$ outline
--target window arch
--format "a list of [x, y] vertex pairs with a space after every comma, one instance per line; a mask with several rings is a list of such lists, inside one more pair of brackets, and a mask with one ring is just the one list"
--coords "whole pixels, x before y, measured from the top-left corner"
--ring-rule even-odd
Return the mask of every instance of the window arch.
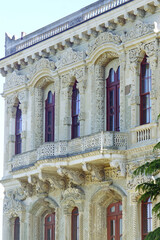
[[106, 81], [106, 91], [107, 95], [106, 104], [107, 108], [106, 111], [107, 115], [106, 120], [107, 118], [106, 125], [107, 131], [119, 131], [120, 127], [120, 68], [119, 66], [117, 70], [116, 73], [112, 67], [109, 72], [109, 76]]
[[20, 107], [20, 102], [19, 102], [17, 107], [16, 108], [16, 112], [15, 127], [15, 154], [17, 154], [21, 153], [22, 149], [22, 140], [21, 136], [22, 130], [22, 113]]
[[14, 240], [19, 240], [20, 238], [20, 221], [19, 217], [17, 217], [14, 222]]
[[48, 214], [45, 218], [45, 240], [55, 240], [55, 213], [51, 213], [53, 214]]
[[107, 239], [110, 240], [122, 240], [122, 203], [120, 200], [119, 202], [113, 203], [108, 206], [107, 211]]
[[148, 234], [148, 233], [152, 231], [152, 203], [150, 198], [148, 198], [148, 200], [144, 202], [142, 202], [141, 206], [142, 216], [141, 214], [142, 230], [142, 240], [146, 239], [145, 238]]
[[147, 55], [145, 55], [143, 61], [141, 62], [140, 75], [140, 125], [150, 123], [151, 121], [151, 102], [150, 98], [151, 84], [151, 71], [149, 63], [147, 61]]
[[71, 240], [79, 240], [79, 212], [77, 207], [75, 207], [72, 211], [72, 217], [71, 221], [72, 219], [71, 224], [72, 224], [71, 229]]
[[51, 94], [53, 93], [50, 91], [48, 92], [48, 96], [45, 102], [45, 142], [49, 142], [54, 141], [54, 136], [55, 120], [55, 94]]
[[76, 138], [80, 136], [80, 124], [79, 120], [80, 108], [80, 94], [78, 89], [77, 88], [77, 82], [76, 80], [72, 90], [72, 127], [71, 132], [72, 130], [71, 135], [72, 139]]

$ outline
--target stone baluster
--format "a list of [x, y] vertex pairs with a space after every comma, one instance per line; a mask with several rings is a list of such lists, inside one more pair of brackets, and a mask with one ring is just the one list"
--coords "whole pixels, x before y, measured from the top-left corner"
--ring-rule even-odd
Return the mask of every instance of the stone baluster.
[[39, 87], [38, 87], [36, 88], [35, 89], [35, 117], [34, 126], [35, 132], [34, 130], [35, 138], [35, 146], [36, 148], [40, 146], [43, 142], [43, 89]]
[[100, 65], [96, 65], [95, 68], [95, 84], [96, 98], [96, 102], [95, 109], [92, 109], [93, 112], [94, 110], [95, 118], [95, 132], [99, 132], [104, 130], [104, 124], [105, 116], [104, 112], [105, 112], [104, 106], [105, 100], [105, 92], [104, 75], [104, 68]]

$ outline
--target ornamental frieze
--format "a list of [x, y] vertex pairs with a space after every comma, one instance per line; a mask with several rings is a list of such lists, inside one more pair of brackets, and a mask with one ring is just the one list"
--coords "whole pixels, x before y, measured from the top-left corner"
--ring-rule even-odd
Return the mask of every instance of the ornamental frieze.
[[14, 72], [7, 76], [6, 79], [4, 86], [4, 91], [11, 90], [9, 89], [17, 88], [23, 85], [27, 82], [27, 77], [25, 75], [21, 75], [17, 74], [14, 70]]
[[137, 185], [141, 184], [145, 182], [148, 182], [152, 180], [151, 176], [139, 176], [135, 177], [128, 181], [127, 186], [127, 188], [131, 190], [131, 189], [135, 189]]
[[92, 53], [94, 51], [99, 47], [102, 45], [106, 44], [107, 43], [113, 43], [117, 45], [119, 45], [121, 43], [121, 39], [120, 36], [112, 34], [113, 33], [107, 32], [103, 32], [105, 33], [101, 33], [95, 40], [90, 43], [89, 42], [87, 54], [90, 56]]
[[45, 69], [49, 69], [50, 71], [54, 71], [55, 69], [55, 63], [53, 61], [49, 61], [49, 60], [45, 58], [41, 58], [41, 59], [37, 61], [32, 65], [31, 64], [30, 70], [28, 76], [29, 79], [32, 79], [35, 74], [40, 72], [44, 70]]
[[65, 66], [76, 63], [77, 62], [81, 61], [85, 59], [85, 54], [82, 50], [82, 52], [78, 51], [77, 52], [72, 49], [73, 48], [69, 48], [67, 49], [66, 49], [58, 59], [56, 63], [55, 64], [58, 69], [59, 69]]
[[140, 21], [138, 22], [133, 26], [131, 31], [126, 32], [122, 38], [124, 43], [125, 42], [126, 42], [137, 38], [143, 36], [147, 34], [154, 33], [154, 24], [152, 24], [144, 23]]

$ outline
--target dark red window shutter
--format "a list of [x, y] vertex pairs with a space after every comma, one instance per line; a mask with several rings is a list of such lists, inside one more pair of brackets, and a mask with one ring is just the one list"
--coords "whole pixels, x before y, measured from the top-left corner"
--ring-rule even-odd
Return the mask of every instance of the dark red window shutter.
[[113, 203], [108, 206], [107, 211], [107, 239], [110, 240], [122, 240], [122, 202], [116, 202], [118, 203]]
[[140, 123], [141, 125], [146, 124], [151, 122], [151, 103], [150, 99], [151, 83], [151, 70], [148, 62], [147, 61], [147, 57], [146, 54], [142, 62], [141, 63], [140, 80]]
[[116, 72], [113, 69], [113, 68], [110, 69], [109, 76], [106, 81], [106, 91], [107, 99], [106, 103], [107, 109], [106, 111], [107, 115], [107, 122], [106, 120], [107, 126], [107, 131], [119, 131], [120, 127], [120, 68], [119, 66]]
[[55, 94], [51, 94], [53, 93], [50, 91], [48, 92], [48, 96], [45, 102], [45, 142], [49, 142], [54, 141], [54, 136], [55, 120]]
[[21, 153], [22, 143], [21, 135], [22, 131], [22, 113], [20, 108], [19, 107], [20, 103], [19, 103], [16, 110], [16, 114], [15, 125], [15, 154], [17, 154]]
[[14, 240], [20, 240], [20, 221], [18, 216], [15, 220], [14, 225]]
[[150, 197], [147, 201], [143, 202], [142, 201], [141, 208], [142, 214], [141, 214], [142, 230], [142, 240], [146, 239], [145, 238], [148, 234], [148, 233], [152, 231], [152, 203]]
[[75, 207], [72, 212], [72, 223], [71, 221], [72, 225], [71, 227], [71, 231], [72, 237], [71, 235], [71, 240], [79, 240], [79, 212], [77, 207]]
[[45, 218], [45, 240], [55, 240], [55, 213], [51, 213], [53, 214], [48, 214]]
[[73, 87], [72, 94], [72, 134], [71, 132], [72, 139], [75, 138], [79, 137], [80, 135], [80, 124], [79, 120], [80, 108], [80, 97], [79, 90], [77, 88], [77, 83], [76, 81]]

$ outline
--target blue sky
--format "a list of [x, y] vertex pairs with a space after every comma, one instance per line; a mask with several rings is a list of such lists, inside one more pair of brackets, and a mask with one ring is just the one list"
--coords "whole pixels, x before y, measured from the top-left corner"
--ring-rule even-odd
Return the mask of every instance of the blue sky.
[[[31, 0], [23, 1], [19, 0], [9, 1], [2, 0], [1, 4], [0, 13], [0, 58], [4, 57], [5, 33], [6, 31], [10, 36], [15, 35], [19, 38], [22, 31], [28, 34], [55, 21], [76, 11], [96, 1], [97, 0], [81, 0], [77, 1], [73, 0], [56, 0], [58, 1], [52, 0]], [[0, 179], [2, 176], [3, 164], [3, 135], [4, 113], [4, 106], [3, 99], [0, 95], [0, 124], [1, 128], [0, 133]], [[0, 93], [4, 92], [3, 91], [3, 87], [4, 79], [0, 74]], [[2, 229], [1, 226], [1, 216], [0, 219], [0, 240], [2, 239], [1, 234]], [[1, 215], [1, 211], [2, 207], [1, 200], [0, 201], [0, 217]], [[0, 187], [0, 199], [2, 195], [2, 190]]]

